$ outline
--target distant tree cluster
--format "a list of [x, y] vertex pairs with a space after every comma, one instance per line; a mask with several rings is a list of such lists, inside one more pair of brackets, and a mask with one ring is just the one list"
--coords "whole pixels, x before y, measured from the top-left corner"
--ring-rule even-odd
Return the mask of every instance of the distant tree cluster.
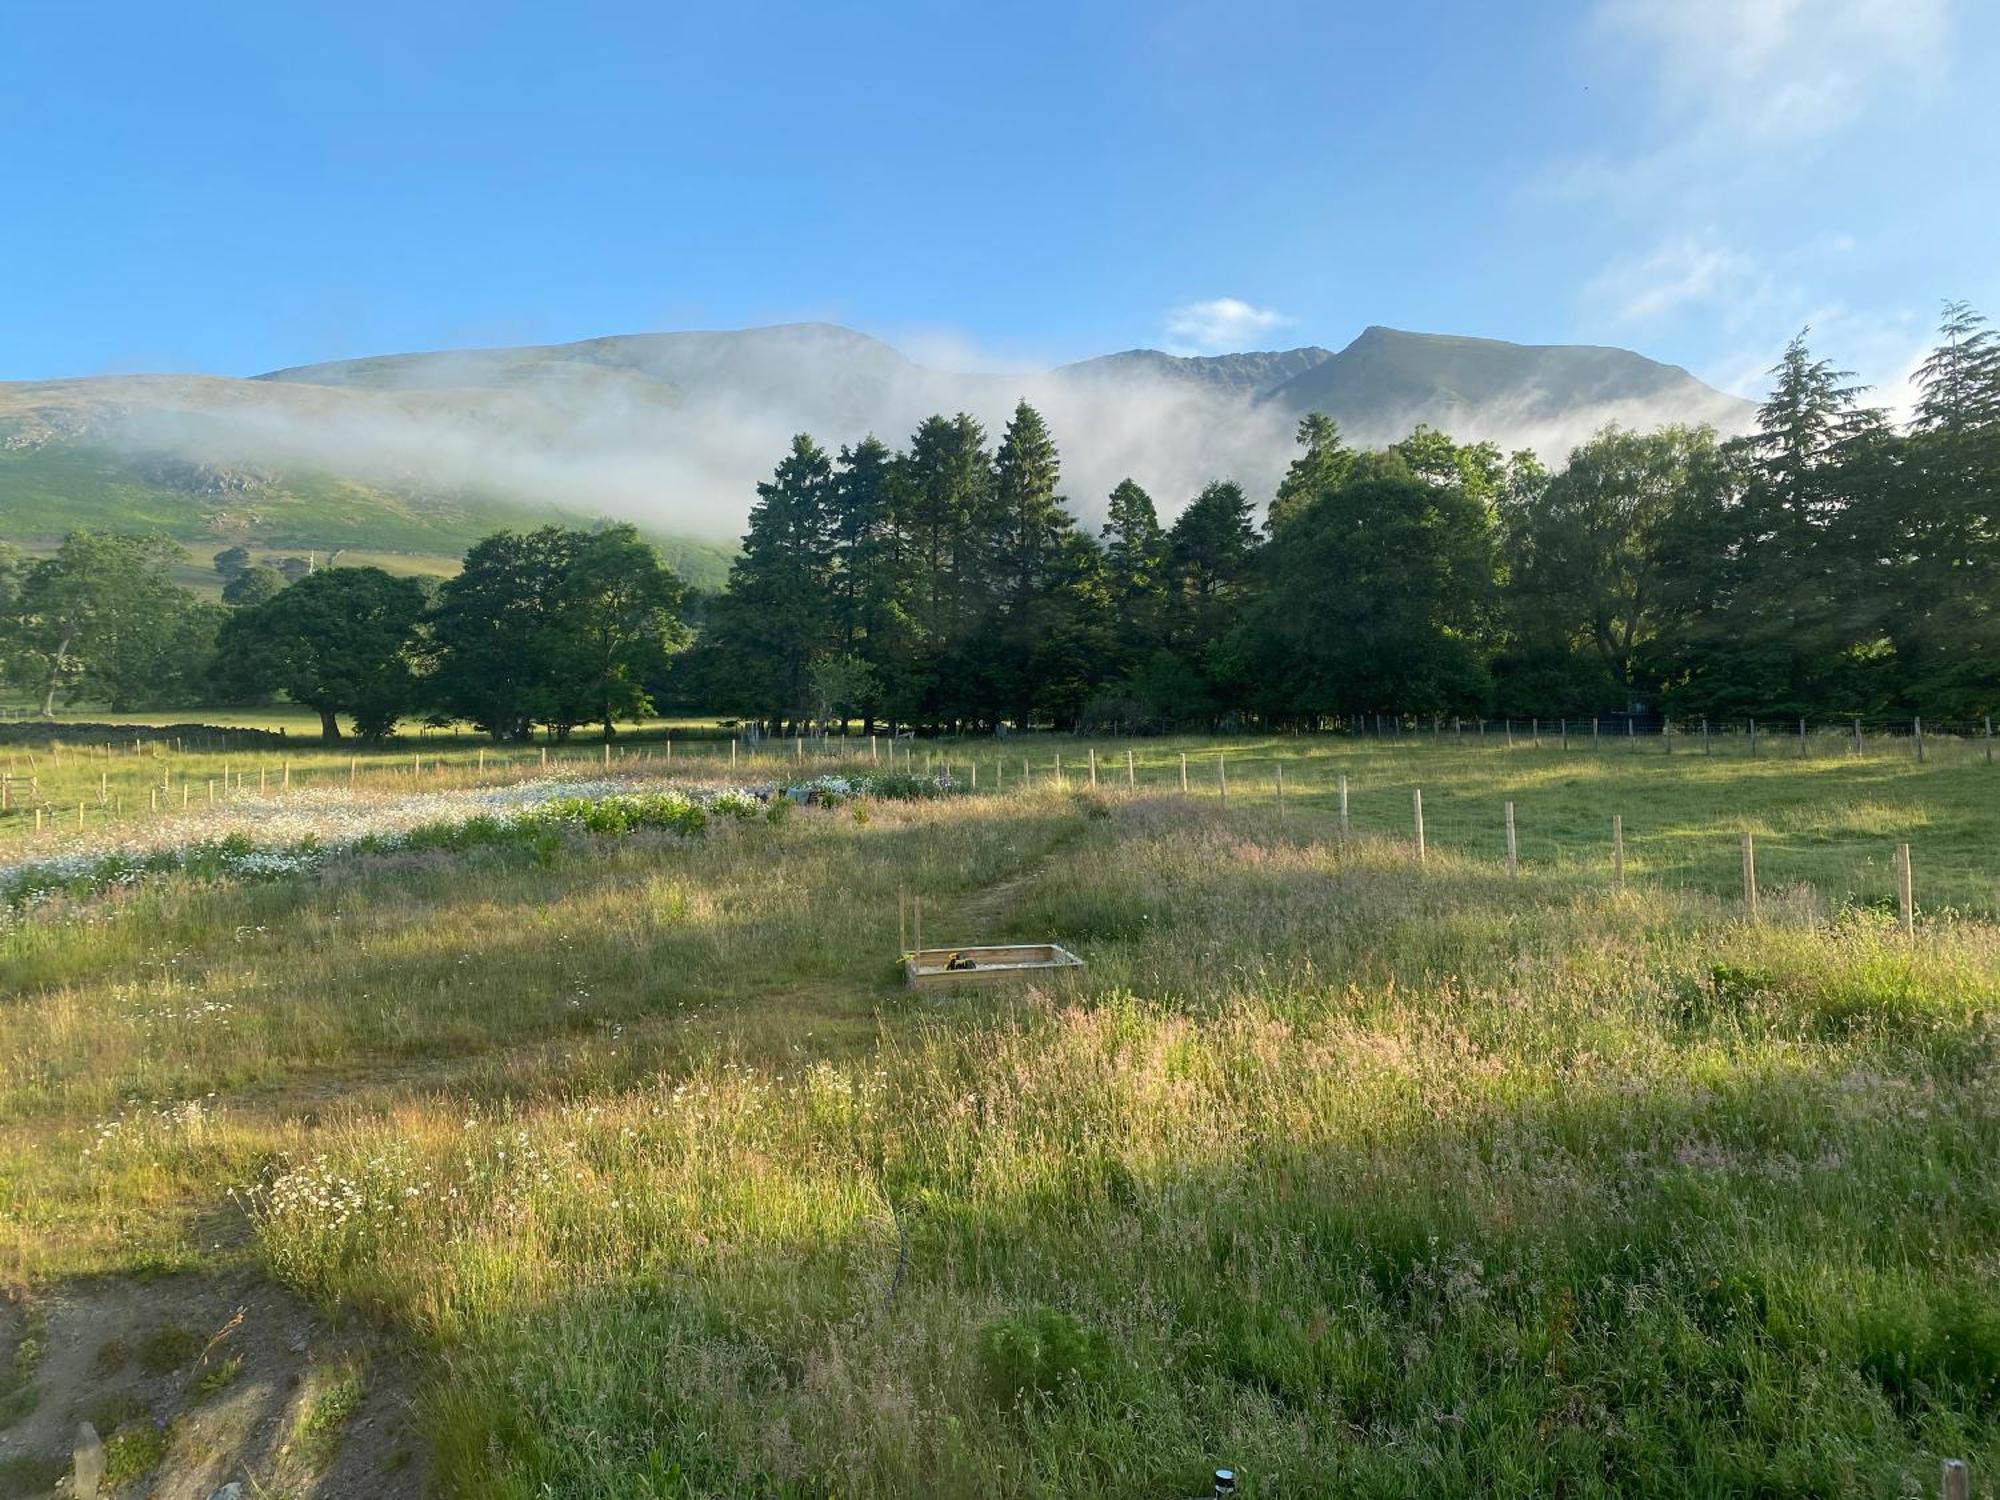
[[1031, 405], [1018, 406], [995, 447], [970, 415], [929, 417], [899, 452], [872, 437], [832, 454], [801, 434], [757, 491], [741, 553], [720, 596], [694, 599], [632, 526], [499, 532], [473, 546], [459, 575], [441, 584], [289, 557], [267, 567], [238, 546], [215, 555], [227, 604], [205, 602], [173, 580], [181, 549], [166, 539], [77, 532], [40, 560], [0, 548], [0, 672], [42, 706], [97, 701], [117, 710], [285, 696], [374, 737], [412, 714], [472, 723], [503, 741], [636, 718], [664, 701], [796, 730], [809, 725], [1144, 727], [1315, 724], [1381, 714], [1919, 715], [1960, 720], [2000, 711], [2000, 342], [1975, 313], [1950, 304], [1910, 423], [1899, 431], [1800, 336], [1786, 350], [1754, 433], [1723, 443], [1707, 428], [1607, 429], [1573, 451], [1561, 470], [1422, 427], [1383, 450], [1355, 451], [1321, 413], [1298, 424], [1298, 452], [1259, 523], [1242, 487], [1217, 478], [1163, 524], [1153, 497], [1128, 478], [1111, 492], [1096, 536], [1080, 527], [1062, 495], [1056, 441]]
[[[244, 549], [228, 549], [214, 560], [235, 605], [210, 604], [173, 580], [181, 549], [168, 539], [75, 532], [48, 558], [26, 563], [16, 554], [0, 554], [0, 661], [10, 681], [33, 691], [45, 713], [59, 700], [103, 702], [116, 711], [206, 702], [257, 703], [279, 693], [319, 714], [326, 737], [339, 738], [344, 715], [364, 739], [379, 739], [413, 714], [467, 721], [503, 740], [527, 739], [538, 727], [564, 738], [580, 723], [598, 722], [610, 736], [617, 721], [645, 715], [672, 654], [685, 644], [680, 581], [632, 526], [494, 533], [471, 548], [461, 573], [445, 581], [393, 576], [376, 567], [300, 567], [293, 577], [253, 564]], [[262, 572], [272, 581], [245, 589]]]
[[2000, 710], [2000, 348], [1977, 314], [1949, 305], [1913, 421], [1900, 432], [1800, 336], [1787, 348], [1753, 434], [1724, 443], [1708, 428], [1600, 432], [1553, 474], [1534, 458], [1420, 429], [1384, 450], [1354, 451], [1322, 413], [1300, 422], [1297, 455], [1258, 526], [1242, 488], [1217, 479], [1163, 525], [1153, 498], [1128, 478], [1113, 490], [1097, 537], [1080, 529], [1059, 493], [1059, 455], [1040, 414], [1023, 402], [994, 447], [969, 415], [929, 417], [898, 452], [871, 438], [831, 455], [802, 434], [758, 492], [741, 555], [707, 622], [688, 681], [709, 705], [785, 727], [821, 722], [934, 726], [1298, 724], [1388, 713], [1926, 714], [1957, 719]]

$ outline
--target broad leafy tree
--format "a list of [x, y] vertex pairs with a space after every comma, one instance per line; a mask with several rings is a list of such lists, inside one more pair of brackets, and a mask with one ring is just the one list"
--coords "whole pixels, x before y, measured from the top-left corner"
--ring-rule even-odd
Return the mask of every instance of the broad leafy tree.
[[52, 713], [57, 697], [103, 702], [117, 712], [159, 702], [187, 701], [205, 672], [218, 614], [175, 583], [171, 571], [184, 557], [178, 544], [166, 538], [79, 531], [69, 534], [54, 555], [29, 564], [19, 582], [14, 659], [16, 675], [37, 693], [43, 713]]
[[259, 605], [274, 597], [287, 586], [287, 581], [276, 569], [266, 565], [260, 564], [246, 567], [234, 573], [222, 587], [222, 601], [230, 606], [245, 607]]
[[417, 702], [417, 687], [412, 664], [428, 592], [424, 580], [394, 576], [374, 567], [344, 567], [319, 570], [261, 603], [237, 610], [222, 627], [217, 644], [217, 679], [234, 689], [277, 690], [319, 714], [325, 739], [340, 740], [339, 714], [351, 715], [363, 740], [384, 739]]
[[1651, 690], [1654, 647], [1666, 622], [1667, 603], [1661, 570], [1661, 548], [1669, 527], [1692, 508], [1714, 509], [1726, 493], [1727, 473], [1712, 429], [1673, 427], [1642, 435], [1613, 426], [1571, 452], [1567, 465], [1505, 507], [1511, 599], [1519, 630], [1531, 640], [1553, 631], [1565, 644], [1590, 653], [1619, 696], [1618, 709]]
[[1327, 492], [1287, 524], [1267, 563], [1268, 589], [1257, 609], [1249, 639], [1262, 647], [1265, 701], [1292, 714], [1312, 717], [1380, 712], [1476, 712], [1487, 689], [1485, 658], [1494, 624], [1495, 544], [1491, 511], [1470, 485], [1414, 474], [1395, 456]]
[[569, 663], [564, 675], [575, 686], [580, 703], [601, 724], [606, 739], [614, 737], [616, 720], [642, 718], [654, 708], [646, 686], [667, 672], [670, 657], [687, 643], [687, 634], [679, 620], [683, 586], [655, 549], [631, 525], [619, 524], [576, 535], [568, 557], [558, 621]]
[[501, 741], [526, 741], [540, 722], [565, 731], [576, 719], [561, 720], [565, 711], [574, 712], [577, 697], [573, 682], [564, 680], [566, 661], [561, 621], [566, 600], [567, 570], [577, 535], [556, 526], [528, 532], [501, 531], [482, 539], [467, 552], [461, 572], [442, 585], [430, 619], [431, 697], [444, 712], [472, 723]]

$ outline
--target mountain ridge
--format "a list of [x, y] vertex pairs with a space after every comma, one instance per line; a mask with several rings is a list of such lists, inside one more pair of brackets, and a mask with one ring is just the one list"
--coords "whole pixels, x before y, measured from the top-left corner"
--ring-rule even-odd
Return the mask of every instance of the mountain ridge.
[[1535, 448], [1553, 459], [1608, 420], [1638, 427], [1693, 420], [1742, 431], [1755, 409], [1674, 367], [1613, 346], [1541, 345], [1368, 326], [1339, 351], [1319, 346], [1195, 356], [1135, 348], [1038, 371], [990, 373], [932, 370], [876, 337], [834, 323], [789, 323], [742, 330], [657, 331], [539, 345], [408, 352], [290, 366], [249, 377], [151, 375], [0, 383], [0, 539], [43, 539], [75, 524], [162, 523], [187, 540], [425, 549], [448, 556], [494, 524], [602, 516], [639, 521], [653, 536], [695, 543], [738, 536], [756, 485], [801, 430], [832, 449], [871, 433], [896, 446], [930, 412], [970, 411], [995, 438], [1019, 399], [1041, 407], [1063, 454], [1065, 491], [1088, 520], [1113, 485], [1129, 474], [1153, 493], [1167, 517], [1211, 479], [1236, 478], [1255, 496], [1267, 495], [1293, 453], [1292, 428], [1307, 410], [1325, 410], [1354, 445], [1381, 446], [1423, 421], [1458, 438]]

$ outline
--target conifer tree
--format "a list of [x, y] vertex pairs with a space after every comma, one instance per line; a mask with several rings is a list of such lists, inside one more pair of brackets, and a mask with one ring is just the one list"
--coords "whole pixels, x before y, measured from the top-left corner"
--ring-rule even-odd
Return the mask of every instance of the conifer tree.
[[813, 703], [812, 667], [837, 641], [833, 590], [834, 482], [828, 455], [808, 436], [800, 433], [770, 479], [759, 484], [741, 554], [732, 566], [729, 586], [718, 606], [714, 627], [721, 679], [736, 705], [781, 725], [802, 723]]
[[1024, 727], [1034, 719], [1037, 647], [1049, 626], [1051, 598], [1070, 580], [1059, 577], [1056, 565], [1075, 526], [1056, 491], [1060, 468], [1056, 447], [1039, 412], [1022, 400], [1005, 432], [995, 460], [992, 556], [996, 597], [993, 626], [997, 639], [988, 671], [1017, 723]]
[[1295, 440], [1303, 452], [1291, 463], [1268, 509], [1266, 531], [1274, 535], [1315, 499], [1344, 482], [1352, 468], [1355, 454], [1342, 444], [1338, 424], [1326, 414], [1315, 411], [1300, 419]]

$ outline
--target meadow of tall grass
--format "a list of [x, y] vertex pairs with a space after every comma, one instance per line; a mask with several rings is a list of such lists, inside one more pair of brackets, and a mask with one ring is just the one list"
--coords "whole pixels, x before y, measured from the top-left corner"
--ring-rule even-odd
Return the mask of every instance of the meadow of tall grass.
[[[551, 837], [388, 849], [256, 881], [194, 870], [41, 903], [0, 938], [0, 1275], [32, 1287], [80, 1275], [251, 1262], [323, 1303], [375, 1321], [416, 1352], [441, 1484], [473, 1496], [1190, 1496], [1226, 1463], [1251, 1495], [1902, 1495], [1928, 1492], [1941, 1454], [2000, 1467], [2000, 967], [1993, 776], [1980, 760], [1699, 758], [1311, 741], [1147, 744], [1101, 748], [1094, 791], [1083, 745], [1004, 746], [933, 751], [981, 774], [978, 794], [812, 807], [686, 829], [566, 824]], [[897, 985], [898, 894], [924, 895], [926, 942], [1056, 939], [1088, 960], [1082, 976], [1020, 995], [914, 996]], [[1914, 846], [1921, 920], [1906, 939], [1889, 902], [1893, 843]], [[1741, 832], [1757, 834], [1766, 895], [1753, 922], [1736, 899]], [[1629, 840], [1626, 887], [1611, 885], [1606, 839], [1615, 812]], [[1516, 803], [1523, 866], [1502, 863], [1501, 802]], [[1427, 857], [1413, 858], [1410, 790], [1425, 791]], [[478, 770], [417, 773], [472, 787]]]

